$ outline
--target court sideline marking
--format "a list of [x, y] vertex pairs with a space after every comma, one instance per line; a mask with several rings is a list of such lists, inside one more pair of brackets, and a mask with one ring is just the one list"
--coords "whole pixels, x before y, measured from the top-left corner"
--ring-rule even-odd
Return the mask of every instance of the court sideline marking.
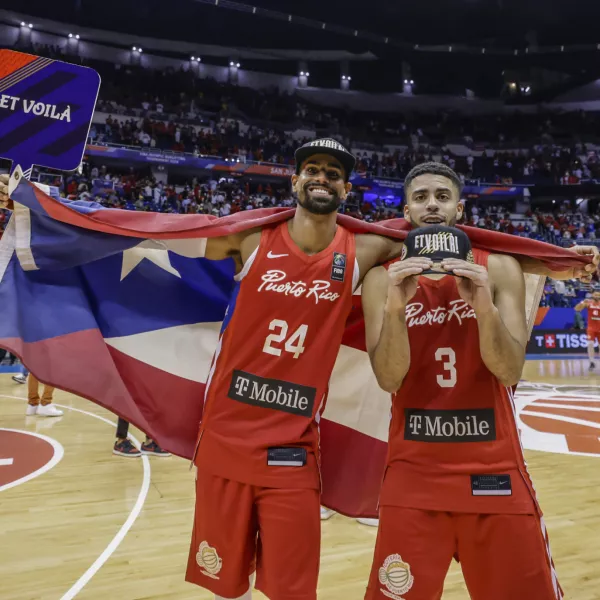
[[[59, 600], [72, 600], [85, 586], [108, 560], [121, 543], [137, 519], [144, 505], [149, 489], [151, 477], [150, 461], [147, 456], [142, 455], [143, 471], [143, 478], [142, 483], [138, 497], [127, 519], [105, 549], [95, 561]], [[115, 428], [117, 424], [104, 417], [84, 410], [55, 403], [55, 406], [91, 416], [108, 424]], [[18, 400], [27, 402], [25, 398], [0, 394], [0, 397]], [[139, 448], [140, 443], [131, 433], [129, 436]]]

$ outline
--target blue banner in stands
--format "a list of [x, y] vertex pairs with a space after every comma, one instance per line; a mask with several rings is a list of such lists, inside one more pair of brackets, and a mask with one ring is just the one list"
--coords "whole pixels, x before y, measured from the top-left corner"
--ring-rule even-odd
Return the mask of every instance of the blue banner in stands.
[[80, 165], [91, 123], [100, 85], [100, 76], [93, 69], [50, 59], [3, 49], [0, 54], [0, 157], [12, 160], [11, 172], [19, 164], [27, 176], [33, 164], [65, 171], [75, 170]]

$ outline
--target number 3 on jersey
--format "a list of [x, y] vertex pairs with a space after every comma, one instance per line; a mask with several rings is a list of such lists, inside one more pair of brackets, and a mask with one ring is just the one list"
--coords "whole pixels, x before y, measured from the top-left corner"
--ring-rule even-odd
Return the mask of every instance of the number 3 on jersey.
[[308, 328], [305, 324], [300, 325], [296, 331], [292, 333], [290, 337], [286, 339], [288, 331], [288, 322], [274, 318], [269, 325], [269, 330], [277, 332], [267, 336], [263, 348], [263, 352], [276, 356], [281, 356], [282, 349], [273, 345], [281, 344], [285, 339], [284, 350], [293, 354], [296, 359], [305, 351], [304, 343]]
[[457, 380], [457, 372], [455, 367], [456, 361], [456, 356], [454, 350], [451, 348], [437, 348], [435, 355], [435, 361], [444, 361], [442, 365], [445, 373], [437, 375], [436, 380], [439, 386], [445, 388], [455, 387]]

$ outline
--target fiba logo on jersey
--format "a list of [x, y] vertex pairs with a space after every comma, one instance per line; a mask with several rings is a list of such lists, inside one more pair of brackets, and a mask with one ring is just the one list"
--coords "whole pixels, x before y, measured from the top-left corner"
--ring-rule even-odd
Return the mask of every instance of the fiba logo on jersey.
[[242, 371], [234, 370], [228, 394], [228, 398], [258, 407], [271, 409], [311, 418], [316, 394], [316, 388], [291, 383], [286, 381], [264, 378]]
[[333, 255], [331, 278], [332, 280], [337, 281], [343, 282], [345, 273], [346, 263], [346, 255], [338, 252], [334, 252]]
[[222, 568], [222, 560], [218, 555], [216, 549], [212, 547], [204, 540], [199, 546], [199, 549], [196, 555], [196, 561], [201, 570], [202, 573], [207, 576], [214, 579], [220, 579], [217, 575]]
[[414, 578], [410, 570], [410, 565], [404, 561], [398, 553], [387, 557], [379, 571], [379, 582], [387, 588], [379, 590], [386, 596], [395, 600], [403, 600], [400, 594], [404, 594], [412, 588], [414, 582]]
[[428, 410], [418, 409], [405, 409], [405, 439], [413, 441], [434, 442], [469, 442], [492, 441], [496, 439], [495, 415], [493, 409]]

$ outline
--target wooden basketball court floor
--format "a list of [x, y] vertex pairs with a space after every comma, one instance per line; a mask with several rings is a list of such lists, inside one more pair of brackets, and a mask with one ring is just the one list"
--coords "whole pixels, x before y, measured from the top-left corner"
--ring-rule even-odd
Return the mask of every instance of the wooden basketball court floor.
[[[13, 430], [36, 435], [12, 434], [14, 439], [45, 440], [54, 447], [54, 458], [33, 478], [2, 486], [0, 477], [0, 600], [68, 600], [74, 597], [91, 600], [110, 600], [114, 598], [170, 600], [204, 600], [213, 596], [183, 581], [193, 514], [194, 478], [187, 462], [178, 458], [123, 458], [112, 455], [116, 419], [112, 414], [87, 401], [57, 390], [54, 403], [64, 408], [64, 416], [57, 418], [25, 417], [26, 386], [13, 383], [10, 374], [0, 374], [0, 469], [11, 460], [5, 442]], [[518, 396], [526, 457], [545, 516], [558, 575], [568, 599], [600, 600], [600, 375], [589, 371], [585, 357], [528, 361]], [[377, 530], [337, 515], [323, 523], [322, 562], [318, 597], [327, 600], [362, 600]], [[468, 599], [459, 568], [454, 563], [446, 581], [444, 600]], [[140, 441], [143, 434], [132, 428], [131, 433]], [[265, 598], [255, 591], [254, 598]]]

